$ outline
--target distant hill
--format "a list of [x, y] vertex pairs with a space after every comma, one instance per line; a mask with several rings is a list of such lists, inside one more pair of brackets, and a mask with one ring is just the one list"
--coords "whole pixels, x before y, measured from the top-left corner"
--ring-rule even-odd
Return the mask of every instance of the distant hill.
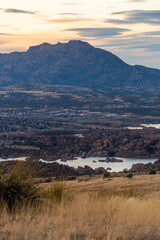
[[37, 46], [31, 47], [25, 52], [15, 52], [8, 54], [0, 54], [0, 86], [8, 86], [18, 84], [35, 83], [78, 86], [100, 87], [107, 86], [114, 87], [131, 86], [143, 88], [155, 88], [160, 87], [160, 70], [148, 68], [143, 66], [132, 66], [127, 64], [113, 54], [107, 51], [101, 49], [95, 48], [86, 42], [73, 40], [66, 43], [58, 43], [54, 45], [46, 43]]

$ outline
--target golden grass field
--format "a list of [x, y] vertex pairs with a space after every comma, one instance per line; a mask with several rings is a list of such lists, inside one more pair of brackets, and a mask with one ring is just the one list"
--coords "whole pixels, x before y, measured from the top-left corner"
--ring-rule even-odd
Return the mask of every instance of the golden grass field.
[[[30, 207], [24, 206], [19, 210], [9, 214], [5, 208], [1, 208], [0, 223], [0, 239], [7, 240], [93, 240], [129, 240], [133, 239], [140, 240], [160, 240], [160, 174], [156, 175], [138, 175], [130, 179], [122, 177], [117, 177], [110, 180], [102, 177], [91, 177], [93, 178], [82, 177], [76, 180], [62, 183], [58, 183], [54, 181], [50, 183], [41, 183], [40, 188], [45, 196], [44, 201], [35, 207]], [[58, 185], [62, 187], [62, 195], [56, 199], [52, 197], [54, 187]]]

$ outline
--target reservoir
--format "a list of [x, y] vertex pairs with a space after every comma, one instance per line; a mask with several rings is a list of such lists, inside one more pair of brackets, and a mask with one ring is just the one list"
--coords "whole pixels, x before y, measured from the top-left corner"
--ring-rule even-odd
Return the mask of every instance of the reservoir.
[[[41, 159], [38, 161], [50, 164], [56, 162], [60, 164], [67, 165], [71, 167], [78, 168], [78, 166], [83, 167], [86, 165], [94, 169], [97, 168], [102, 167], [106, 169], [109, 168], [113, 169], [109, 171], [113, 172], [117, 172], [125, 170], [123, 169], [127, 169], [129, 170], [132, 166], [134, 164], [141, 163], [145, 164], [149, 163], [153, 163], [158, 159], [152, 158], [130, 158], [116, 157], [116, 159], [121, 160], [123, 160], [123, 162], [99, 162], [99, 160], [104, 160], [107, 158], [105, 157], [92, 157], [84, 158], [78, 157], [73, 160], [63, 161], [60, 159], [59, 159], [56, 161], [48, 161]], [[0, 162], [9, 161], [26, 161], [26, 159], [25, 157], [21, 157], [19, 158], [12, 158], [4, 159], [0, 158]]]
[[[116, 159], [121, 160], [123, 160], [123, 162], [108, 162], [110, 163], [103, 162], [99, 162], [99, 160], [104, 160], [107, 158], [103, 157], [91, 157], [85, 158], [77, 157], [77, 158], [73, 160], [69, 160], [65, 162], [60, 160], [60, 159], [55, 162], [58, 162], [60, 164], [67, 165], [71, 167], [77, 168], [78, 166], [83, 167], [86, 165], [94, 169], [97, 168], [102, 167], [106, 169], [109, 168], [113, 169], [109, 171], [113, 172], [111, 171], [116, 172], [122, 171], [126, 168], [129, 169], [131, 168], [133, 164], [139, 163], [143, 163], [145, 164], [149, 163], [153, 163], [158, 159], [150, 158], [130, 158], [116, 157]], [[40, 161], [48, 163], [52, 163], [49, 161], [45, 161], [41, 159]]]

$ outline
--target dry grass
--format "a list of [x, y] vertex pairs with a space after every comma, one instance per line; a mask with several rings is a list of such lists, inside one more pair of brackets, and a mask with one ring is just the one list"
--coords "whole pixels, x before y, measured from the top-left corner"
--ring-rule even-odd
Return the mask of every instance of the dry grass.
[[[24, 207], [13, 214], [8, 214], [5, 208], [1, 210], [0, 219], [0, 239], [7, 240], [73, 240], [156, 240], [160, 240], [160, 210], [159, 206], [160, 200], [160, 194], [154, 190], [158, 187], [156, 180], [159, 181], [160, 176], [156, 176], [140, 176], [136, 177], [132, 180], [120, 178], [113, 179], [112, 181], [108, 181], [100, 179], [95, 179], [79, 183], [75, 181], [72, 183], [66, 183], [66, 185], [56, 184], [54, 182], [47, 185], [43, 183], [46, 198], [44, 202], [40, 204], [36, 208]], [[150, 178], [150, 186], [153, 182], [152, 189], [155, 191], [150, 191], [151, 188], [145, 188]], [[55, 201], [55, 196], [60, 195], [61, 201]], [[68, 197], [66, 202], [66, 192]], [[50, 197], [46, 197], [48, 193]], [[70, 191], [72, 185], [72, 191]]]

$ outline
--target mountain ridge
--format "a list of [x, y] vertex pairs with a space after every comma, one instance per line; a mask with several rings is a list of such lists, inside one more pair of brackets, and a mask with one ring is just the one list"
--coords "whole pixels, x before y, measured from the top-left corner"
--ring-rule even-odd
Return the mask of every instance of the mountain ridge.
[[130, 65], [126, 63], [118, 57], [110, 52], [102, 49], [93, 47], [89, 43], [78, 40], [71, 40], [67, 43], [61, 43], [53, 44], [45, 43], [35, 46], [30, 47], [26, 52], [14, 52], [7, 54], [0, 54], [0, 87], [8, 86], [23, 82], [28, 83], [37, 83], [59, 85], [66, 85], [88, 87], [113, 87], [134, 86], [140, 88], [160, 88], [160, 69], [154, 69], [139, 65]]

